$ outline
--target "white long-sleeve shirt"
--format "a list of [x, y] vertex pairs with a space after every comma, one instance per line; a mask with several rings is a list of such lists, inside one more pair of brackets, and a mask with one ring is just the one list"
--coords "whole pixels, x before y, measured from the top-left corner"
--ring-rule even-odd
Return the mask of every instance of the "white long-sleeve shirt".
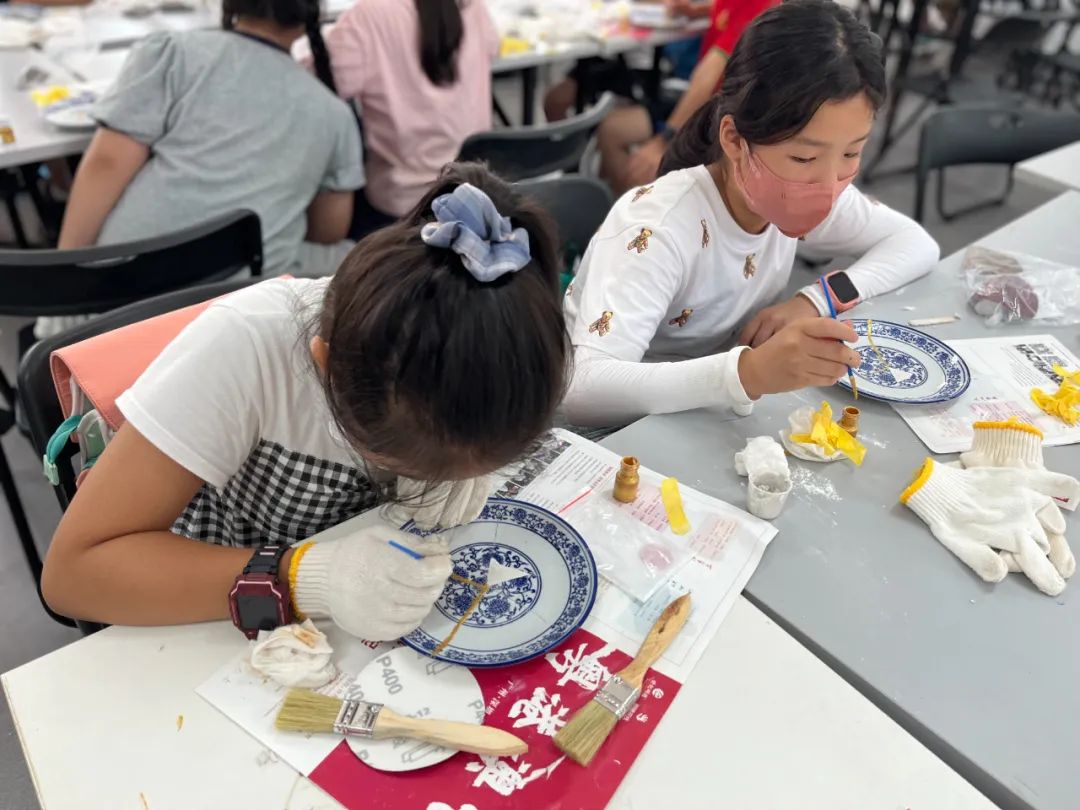
[[[575, 350], [575, 374], [562, 408], [568, 421], [582, 425], [616, 425], [645, 415], [712, 406], [747, 406], [750, 402], [738, 376], [738, 356], [745, 347], [729, 349], [740, 330], [759, 310], [775, 302], [789, 281], [798, 242], [770, 225], [760, 234], [746, 233], [731, 217], [707, 168], [701, 166], [672, 173], [621, 197], [589, 245], [576, 278], [567, 293], [565, 308]], [[852, 185], [839, 197], [827, 219], [804, 239], [817, 254], [862, 256], [846, 270], [863, 300], [892, 290], [928, 272], [938, 260], [940, 250], [931, 236], [913, 220], [867, 197]], [[801, 290], [825, 316], [829, 312], [821, 290], [812, 285]]]

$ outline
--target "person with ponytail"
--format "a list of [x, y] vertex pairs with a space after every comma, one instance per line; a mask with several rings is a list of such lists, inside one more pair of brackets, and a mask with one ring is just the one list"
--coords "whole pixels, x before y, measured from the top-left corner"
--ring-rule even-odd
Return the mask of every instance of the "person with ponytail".
[[456, 158], [467, 136], [492, 128], [491, 71], [500, 41], [485, 0], [360, 0], [343, 13], [325, 36], [339, 96], [359, 104], [364, 133], [367, 186], [357, 197], [357, 210], [351, 235], [355, 238], [393, 221], [411, 210], [445, 165]]
[[[98, 103], [94, 114], [100, 126], [78, 169], [58, 243], [63, 249], [149, 238], [193, 225], [234, 209], [248, 208], [259, 214], [264, 242], [264, 267], [268, 274], [285, 272], [319, 274], [325, 269], [305, 267], [307, 257], [320, 252], [306, 242], [336, 244], [346, 237], [352, 213], [353, 193], [364, 181], [359, 131], [353, 113], [335, 94], [328, 56], [319, 34], [319, 0], [223, 0], [223, 30], [155, 34], [136, 44], [112, 89]], [[289, 47], [306, 33], [310, 38], [319, 82], [290, 57]]]
[[[565, 420], [583, 426], [614, 426], [648, 414], [722, 405], [743, 413], [762, 395], [833, 384], [859, 363], [853, 328], [829, 315], [908, 283], [931, 270], [940, 255], [936, 242], [913, 220], [863, 195], [852, 183], [886, 89], [883, 44], [851, 12], [829, 0], [790, 0], [759, 15], [734, 46], [719, 92], [680, 128], [662, 160], [659, 180], [629, 191], [619, 200], [589, 246], [565, 304], [575, 350], [575, 376], [563, 406]], [[790, 299], [777, 302], [788, 285], [799, 240], [819, 255], [860, 257], [824, 283], [806, 285]]]

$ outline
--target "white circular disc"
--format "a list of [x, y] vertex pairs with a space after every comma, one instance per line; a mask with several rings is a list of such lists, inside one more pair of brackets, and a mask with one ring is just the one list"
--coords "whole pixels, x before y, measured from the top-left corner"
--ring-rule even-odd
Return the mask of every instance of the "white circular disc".
[[[398, 647], [370, 662], [359, 674], [354, 685], [348, 692], [348, 698], [381, 703], [398, 714], [418, 718], [428, 718], [482, 724], [486, 715], [483, 696], [477, 680], [468, 669], [420, 654], [407, 647]], [[347, 743], [355, 754], [366, 764], [378, 770], [396, 772], [415, 770], [443, 762], [458, 752], [420, 741], [400, 739], [370, 740], [348, 737]]]

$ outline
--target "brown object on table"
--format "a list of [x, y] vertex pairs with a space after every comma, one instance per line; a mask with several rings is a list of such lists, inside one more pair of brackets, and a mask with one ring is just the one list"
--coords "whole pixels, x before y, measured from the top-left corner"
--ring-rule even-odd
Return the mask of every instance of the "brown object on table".
[[637, 497], [640, 480], [639, 473], [639, 462], [635, 457], [627, 456], [622, 459], [620, 468], [616, 475], [613, 496], [618, 501], [624, 503], [632, 503]]
[[852, 406], [848, 406], [843, 409], [839, 427], [847, 432], [854, 437], [857, 435], [860, 412], [858, 408]]

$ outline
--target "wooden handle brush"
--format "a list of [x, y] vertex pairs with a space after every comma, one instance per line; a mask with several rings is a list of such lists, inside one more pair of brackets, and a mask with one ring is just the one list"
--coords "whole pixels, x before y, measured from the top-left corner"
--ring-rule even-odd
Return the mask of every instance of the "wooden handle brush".
[[485, 755], [506, 756], [526, 753], [529, 747], [523, 740], [501, 729], [475, 724], [442, 720], [414, 719], [397, 714], [381, 704], [357, 700], [343, 700], [300, 689], [293, 689], [288, 693], [274, 724], [279, 730], [309, 733], [333, 733], [372, 739], [405, 738], [423, 741], [445, 748]]
[[690, 594], [685, 594], [672, 602], [657, 619], [632, 662], [619, 672], [614, 674], [588, 703], [576, 712], [570, 720], [554, 737], [555, 745], [578, 764], [587, 766], [621, 718], [631, 711], [638, 698], [646, 672], [661, 656], [685, 624], [691, 609]]

